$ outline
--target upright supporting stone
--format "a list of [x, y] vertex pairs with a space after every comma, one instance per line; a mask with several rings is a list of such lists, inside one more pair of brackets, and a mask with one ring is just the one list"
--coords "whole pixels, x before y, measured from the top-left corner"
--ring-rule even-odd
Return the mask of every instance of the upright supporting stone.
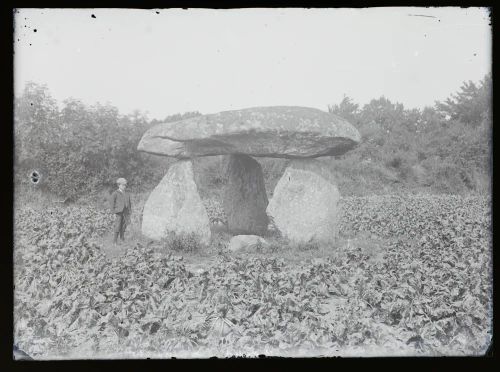
[[268, 215], [272, 217], [276, 226], [283, 236], [296, 243], [304, 243], [310, 240], [328, 244], [338, 236], [338, 203], [340, 195], [335, 183], [334, 176], [326, 166], [314, 159], [307, 160], [294, 160], [285, 171], [275, 188], [273, 196], [267, 208]]
[[142, 233], [146, 236], [155, 240], [159, 240], [165, 237], [172, 232], [180, 235], [194, 233], [199, 236], [200, 240], [203, 244], [209, 244], [211, 235], [208, 215], [199, 195], [197, 187], [194, 181], [192, 162], [189, 160], [183, 160], [171, 165], [166, 175], [150, 195], [144, 207], [142, 225]]
[[230, 155], [227, 171], [227, 184], [224, 192], [223, 201], [223, 205], [227, 218], [229, 231], [236, 234], [249, 234], [262, 235], [266, 233], [268, 224], [268, 218], [266, 214], [266, 208], [268, 204], [268, 200], [266, 194], [262, 169], [259, 163], [248, 155]]

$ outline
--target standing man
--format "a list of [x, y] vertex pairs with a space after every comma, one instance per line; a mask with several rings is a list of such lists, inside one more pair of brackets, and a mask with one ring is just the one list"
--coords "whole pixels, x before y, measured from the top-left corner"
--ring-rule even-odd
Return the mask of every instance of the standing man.
[[130, 194], [125, 191], [126, 186], [127, 182], [124, 178], [120, 178], [117, 180], [118, 190], [114, 191], [111, 195], [111, 209], [113, 213], [115, 213], [116, 217], [114, 225], [114, 237], [113, 242], [116, 246], [118, 237], [118, 235], [123, 242], [124, 240], [124, 233], [127, 225], [130, 224], [131, 202]]

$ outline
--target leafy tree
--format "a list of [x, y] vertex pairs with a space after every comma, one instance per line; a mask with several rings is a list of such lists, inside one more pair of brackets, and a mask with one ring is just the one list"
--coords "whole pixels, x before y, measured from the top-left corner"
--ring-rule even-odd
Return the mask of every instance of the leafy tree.
[[344, 95], [342, 101], [338, 104], [332, 105], [328, 105], [328, 112], [339, 116], [345, 119], [358, 128], [360, 119], [359, 116], [360, 111], [358, 104], [353, 102], [352, 99]]
[[380, 126], [382, 131], [389, 133], [400, 125], [405, 119], [404, 105], [397, 103], [393, 103], [388, 99], [382, 96], [378, 99], [374, 99], [364, 106], [361, 113], [361, 123], [369, 123], [374, 122]]
[[31, 160], [37, 159], [38, 153], [46, 148], [54, 138], [58, 138], [60, 134], [58, 115], [58, 110], [56, 102], [52, 97], [46, 85], [40, 85], [29, 81], [25, 86], [22, 96], [15, 100], [14, 109], [14, 127], [16, 164], [21, 165]]
[[473, 127], [477, 127], [486, 120], [490, 120], [491, 114], [492, 82], [492, 77], [489, 73], [477, 86], [473, 81], [464, 82], [457, 94], [453, 94], [443, 102], [437, 102], [436, 107], [439, 112], [446, 116], [451, 120], [454, 120], [471, 125]]
[[[352, 168], [349, 177], [356, 180], [357, 174], [364, 174], [373, 180], [379, 175], [379, 180], [391, 180], [384, 175], [385, 170], [396, 173], [398, 180], [413, 188], [418, 180], [437, 188], [441, 191], [454, 192], [461, 190], [471, 190], [477, 187], [477, 177], [484, 179], [489, 167], [491, 115], [491, 77], [487, 76], [478, 86], [466, 83], [461, 91], [454, 95], [443, 104], [438, 101], [434, 107], [426, 107], [422, 110], [416, 109], [405, 109], [402, 104], [394, 103], [384, 97], [372, 100], [361, 108], [349, 98], [345, 96], [340, 104], [328, 106], [329, 111], [344, 117], [355, 123], [363, 138], [362, 143], [354, 150], [344, 155], [345, 162]], [[423, 178], [422, 172], [427, 172]]]
[[21, 175], [32, 169], [38, 169], [43, 175], [43, 181], [40, 186], [61, 196], [76, 196], [98, 190], [102, 186], [113, 184], [115, 179], [120, 176], [128, 178], [132, 184], [141, 185], [156, 175], [149, 157], [136, 151], [139, 140], [150, 124], [145, 115], [137, 111], [127, 116], [121, 116], [114, 106], [97, 104], [90, 107], [75, 99], [64, 100], [60, 112], [45, 86], [28, 83], [21, 97], [16, 99], [15, 123], [16, 157], [16, 174]]

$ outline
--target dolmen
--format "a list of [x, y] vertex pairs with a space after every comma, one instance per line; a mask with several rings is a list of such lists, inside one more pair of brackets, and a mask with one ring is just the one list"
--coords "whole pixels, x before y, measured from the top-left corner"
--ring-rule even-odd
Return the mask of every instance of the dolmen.
[[[198, 192], [194, 179], [192, 159], [198, 157], [225, 155], [229, 157], [227, 169], [227, 183], [223, 195], [223, 207], [227, 217], [229, 231], [233, 234], [265, 235], [271, 219], [282, 236], [297, 244], [312, 241], [328, 243], [334, 240], [338, 233], [338, 204], [340, 197], [334, 175], [328, 166], [316, 158], [340, 155], [354, 148], [360, 142], [360, 134], [350, 123], [340, 117], [314, 108], [279, 106], [275, 107], [260, 107], [229, 111], [195, 117], [175, 122], [155, 125], [144, 134], [138, 146], [139, 151], [176, 158], [179, 160], [171, 166], [158, 186], [153, 190], [144, 206], [141, 232], [150, 239], [159, 240], [171, 233], [180, 234], [196, 234], [202, 243], [209, 244], [211, 236], [209, 218]], [[266, 194], [262, 169], [255, 157], [283, 158], [291, 160], [283, 175], [277, 184], [270, 202]]]

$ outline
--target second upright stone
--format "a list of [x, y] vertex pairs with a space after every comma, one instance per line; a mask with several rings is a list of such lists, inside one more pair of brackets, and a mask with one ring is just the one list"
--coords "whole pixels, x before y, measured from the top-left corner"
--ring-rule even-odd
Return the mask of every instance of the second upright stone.
[[268, 199], [266, 193], [262, 169], [259, 163], [249, 156], [241, 154], [230, 155], [230, 157], [227, 168], [227, 184], [224, 192], [223, 201], [223, 205], [228, 221], [228, 228], [231, 233], [238, 234], [248, 234], [263, 235], [267, 232], [268, 220], [266, 210], [268, 203]]

